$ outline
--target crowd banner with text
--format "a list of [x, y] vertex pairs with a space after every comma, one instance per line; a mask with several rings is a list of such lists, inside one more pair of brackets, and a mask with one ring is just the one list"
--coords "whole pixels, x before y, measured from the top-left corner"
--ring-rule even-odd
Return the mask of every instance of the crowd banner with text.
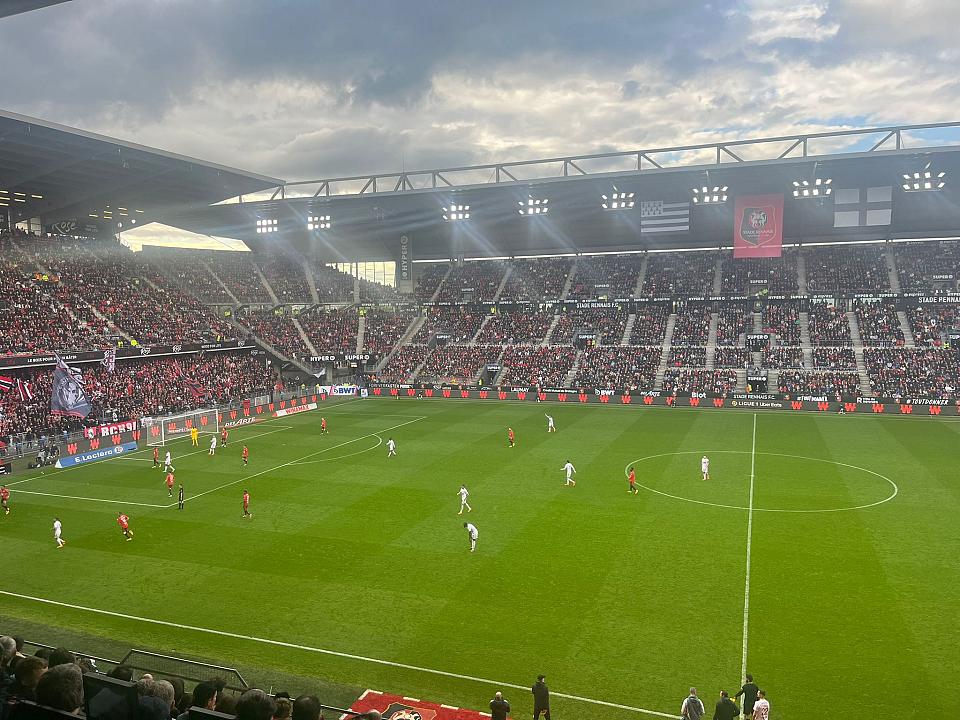
[[734, 224], [734, 258], [782, 257], [784, 196], [780, 194], [761, 195], [737, 197], [735, 201]]

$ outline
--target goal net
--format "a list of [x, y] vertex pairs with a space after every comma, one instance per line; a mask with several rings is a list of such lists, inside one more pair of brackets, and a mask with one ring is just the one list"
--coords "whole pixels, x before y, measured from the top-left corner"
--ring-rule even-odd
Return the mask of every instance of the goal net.
[[191, 430], [196, 427], [200, 434], [219, 434], [219, 416], [217, 410], [197, 410], [190, 412], [163, 417], [146, 417], [141, 419], [142, 430], [147, 446], [164, 446], [177, 439], [190, 436]]

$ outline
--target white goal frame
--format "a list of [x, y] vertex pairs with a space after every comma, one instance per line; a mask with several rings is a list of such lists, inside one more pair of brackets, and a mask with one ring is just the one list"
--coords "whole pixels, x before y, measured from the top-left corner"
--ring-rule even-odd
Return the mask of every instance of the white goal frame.
[[141, 419], [141, 428], [148, 447], [163, 447], [175, 440], [189, 437], [192, 428], [197, 427], [201, 435], [220, 434], [220, 411], [216, 409], [199, 409], [193, 411], [161, 417], [146, 417]]

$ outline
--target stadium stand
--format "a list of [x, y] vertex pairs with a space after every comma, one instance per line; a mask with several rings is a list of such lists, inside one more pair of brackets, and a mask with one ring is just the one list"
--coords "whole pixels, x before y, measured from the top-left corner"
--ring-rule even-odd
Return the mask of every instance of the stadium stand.
[[634, 296], [638, 277], [642, 267], [643, 258], [640, 254], [610, 256], [606, 255], [592, 256], [581, 256], [578, 260], [576, 271], [567, 298], [572, 300], [611, 299], [626, 299]]
[[850, 332], [850, 326], [845, 312], [835, 306], [822, 303], [812, 303], [808, 309], [810, 341], [815, 345], [832, 346], [849, 346], [853, 344]]
[[652, 253], [648, 255], [648, 262], [642, 294], [649, 297], [661, 296], [662, 297], [705, 296], [713, 292], [717, 257], [714, 252], [688, 252], [684, 253]]
[[538, 343], [543, 340], [553, 321], [554, 314], [529, 310], [512, 311], [500, 312], [491, 316], [482, 329], [478, 340], [479, 344], [519, 344]]
[[568, 258], [537, 258], [533, 259], [519, 259], [511, 262], [512, 271], [500, 296], [500, 300], [511, 300], [534, 301], [559, 299], [572, 266], [572, 260]]
[[937, 242], [899, 243], [896, 250], [896, 260], [901, 290], [905, 292], [931, 292], [939, 290], [955, 291], [960, 277], [960, 242], [952, 241], [941, 241]]
[[721, 290], [724, 294], [755, 294], [762, 288], [766, 288], [770, 294], [787, 295], [795, 294], [799, 291], [798, 280], [797, 251], [786, 247], [781, 258], [752, 258], [746, 261], [734, 259], [729, 251], [722, 253]]
[[847, 293], [890, 292], [890, 282], [883, 249], [875, 244], [853, 247], [828, 246], [804, 249], [806, 272], [807, 291], [811, 293]]
[[504, 370], [500, 385], [518, 385], [542, 387], [562, 387], [576, 359], [576, 350], [571, 347], [536, 347], [512, 345], [506, 348], [501, 360]]
[[581, 387], [639, 389], [653, 389], [661, 352], [658, 348], [616, 347], [614, 348], [591, 348], [583, 352], [574, 383], [574, 387]]

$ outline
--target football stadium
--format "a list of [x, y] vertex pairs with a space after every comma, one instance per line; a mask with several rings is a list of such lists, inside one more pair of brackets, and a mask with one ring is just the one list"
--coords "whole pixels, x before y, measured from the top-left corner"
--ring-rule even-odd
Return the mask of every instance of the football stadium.
[[[250, 148], [258, 173], [214, 141], [228, 126], [181, 124], [217, 161], [154, 146], [155, 130], [101, 133], [21, 111], [38, 105], [9, 96], [0, 114], [0, 536], [0, 718], [20, 720], [318, 720], [322, 717], [463, 720], [485, 717], [787, 719], [846, 712], [910, 718], [949, 712], [948, 690], [959, 675], [960, 493], [955, 466], [960, 424], [960, 121], [811, 124], [788, 132], [772, 119], [756, 133], [722, 128], [634, 143], [558, 144], [446, 163], [440, 148], [398, 164], [357, 145], [331, 143], [301, 171]], [[24, 1], [0, 12], [0, 38], [57, 29], [84, 48], [87, 20], [117, 34], [131, 17], [121, 3]], [[842, 3], [811, 3], [761, 47], [786, 54], [776, 42], [828, 44], [844, 33], [827, 22]], [[143, 3], [157, 29], [214, 11], [182, 3]], [[315, 19], [294, 2], [282, 15], [284, 28]], [[249, 98], [236, 116], [258, 125], [267, 111]], [[147, 46], [123, 73], [153, 72]], [[469, 123], [440, 123], [456, 144]], [[326, 5], [324, 24], [350, 22]], [[145, 74], [132, 80], [146, 98], [152, 83]], [[492, 41], [500, 21], [475, 29]], [[243, 61], [226, 74], [253, 72]]]

